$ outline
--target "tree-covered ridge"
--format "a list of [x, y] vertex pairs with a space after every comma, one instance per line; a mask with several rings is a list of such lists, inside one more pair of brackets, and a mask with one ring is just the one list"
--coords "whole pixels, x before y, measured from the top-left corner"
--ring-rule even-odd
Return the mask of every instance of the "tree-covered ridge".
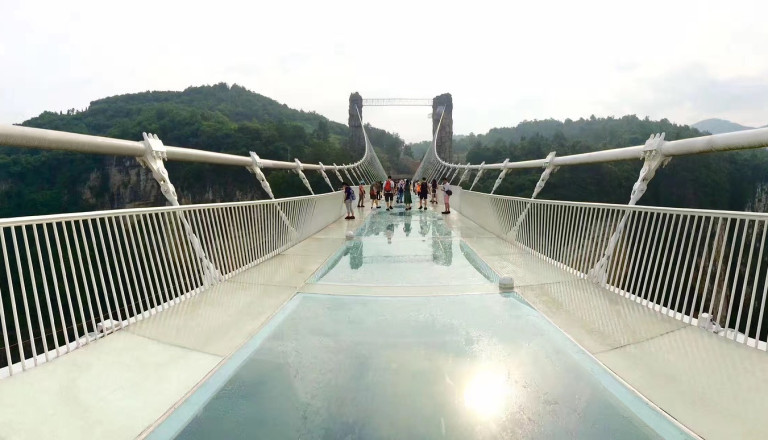
[[91, 102], [88, 108], [82, 111], [72, 109], [65, 113], [46, 112], [23, 123], [26, 126], [116, 137], [113, 133], [114, 129], [137, 119], [145, 119], [148, 114], [156, 115], [158, 111], [168, 113], [175, 109], [195, 109], [204, 114], [219, 114], [234, 123], [256, 122], [263, 123], [296, 123], [308, 130], [312, 130], [321, 122], [327, 123], [330, 135], [347, 136], [347, 127], [315, 113], [296, 110], [267, 97], [253, 92], [236, 84], [229, 86], [225, 82], [210, 86], [189, 87], [183, 91], [151, 91], [108, 97]]
[[[141, 139], [142, 132], [155, 133], [168, 145], [201, 149], [247, 156], [252, 150], [264, 158], [287, 161], [297, 158], [303, 162], [347, 163], [360, 159], [349, 154], [346, 147], [348, 128], [317, 114], [298, 111], [236, 85], [217, 84], [213, 86], [191, 87], [181, 92], [148, 92], [116, 96], [95, 101], [84, 111], [71, 110], [65, 113], [46, 112], [21, 124], [26, 126], [125, 139]], [[133, 159], [49, 151], [42, 151], [0, 147], [0, 217], [163, 205], [164, 200], [152, 178]], [[167, 163], [169, 173], [183, 204], [251, 200], [266, 197], [255, 180], [245, 169], [190, 163]], [[284, 197], [308, 194], [298, 177], [290, 171], [276, 171], [266, 173], [276, 196]], [[403, 143], [397, 136], [380, 130], [373, 130], [377, 141], [384, 145], [380, 152], [383, 161], [397, 164], [397, 156], [389, 158], [390, 144]], [[314, 189], [319, 192], [331, 190], [317, 173], [309, 172], [308, 176]]]
[[[561, 156], [615, 148], [642, 145], [652, 133], [666, 133], [666, 141], [701, 136], [701, 132], [688, 126], [674, 124], [665, 119], [657, 121], [629, 115], [619, 118], [595, 118], [559, 121], [551, 119], [539, 121], [525, 121], [514, 127], [493, 129], [484, 135], [470, 135], [455, 143], [464, 144], [471, 143], [465, 159], [471, 163], [513, 161], [545, 158], [549, 152], [554, 151]], [[763, 149], [673, 158], [667, 167], [658, 171], [640, 203], [646, 205], [711, 209], [743, 210], [752, 207], [758, 188], [768, 182], [768, 152]], [[626, 204], [642, 164], [639, 160], [562, 168], [551, 177], [539, 197], [548, 199], [616, 203]], [[496, 193], [526, 197], [530, 197], [542, 170], [511, 170]], [[488, 171], [475, 189], [490, 191], [497, 175]]]

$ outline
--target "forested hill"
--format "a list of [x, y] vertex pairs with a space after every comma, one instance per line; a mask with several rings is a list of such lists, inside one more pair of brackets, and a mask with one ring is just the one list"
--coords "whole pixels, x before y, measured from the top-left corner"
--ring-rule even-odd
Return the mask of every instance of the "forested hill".
[[[308, 131], [312, 131], [320, 124], [327, 124], [329, 134], [347, 137], [347, 129], [345, 125], [330, 121], [321, 115], [292, 109], [285, 105], [235, 84], [230, 87], [224, 83], [211, 86], [190, 87], [183, 91], [152, 91], [108, 97], [91, 102], [88, 108], [82, 111], [72, 109], [65, 113], [46, 112], [23, 123], [27, 126], [114, 137], [120, 137], [135, 124], [150, 125], [142, 131], [151, 131], [153, 126], [162, 130], [164, 123], [183, 122], [172, 119], [192, 116], [202, 119], [219, 117], [236, 124], [257, 122], [261, 124], [272, 123], [293, 123], [301, 126]], [[137, 138], [134, 132], [124, 138]]]
[[[619, 118], [595, 118], [559, 121], [555, 120], [525, 121], [514, 127], [493, 129], [484, 135], [469, 135], [455, 142], [454, 151], [466, 149], [466, 160], [472, 163], [514, 161], [545, 158], [552, 150], [561, 156], [614, 148], [642, 145], [651, 134], [665, 132], [666, 141], [701, 136], [701, 132], [688, 126], [674, 124], [665, 119], [655, 121], [629, 115]], [[768, 180], [768, 150], [759, 149], [673, 158], [667, 167], [657, 172], [640, 204], [647, 205], [709, 209], [744, 210], [765, 210], [756, 199], [759, 191], [765, 191]], [[539, 197], [547, 199], [615, 203], [626, 204], [642, 164], [640, 160], [563, 168], [552, 175]], [[496, 193], [526, 197], [530, 197], [542, 170], [511, 170]], [[487, 172], [475, 188], [490, 192], [496, 177], [496, 173]]]
[[[121, 95], [93, 101], [87, 109], [44, 113], [23, 123], [27, 126], [126, 139], [140, 140], [142, 132], [156, 133], [168, 145], [195, 148], [247, 156], [250, 150], [264, 158], [288, 161], [298, 158], [303, 162], [346, 163], [359, 159], [350, 155], [346, 147], [348, 127], [311, 112], [298, 111], [237, 85], [229, 86], [222, 83], [213, 86], [191, 87], [181, 92], [165, 91]], [[39, 151], [0, 147], [0, 217], [83, 211], [115, 208], [164, 205], [165, 201], [156, 183], [132, 158], [121, 158], [51, 151]], [[266, 197], [255, 179], [243, 169], [188, 163], [167, 163], [169, 173], [183, 204], [252, 200]], [[298, 178], [290, 170], [266, 173], [276, 196], [283, 197], [309, 194]], [[399, 136], [370, 127], [378, 142], [379, 155], [387, 169], [399, 162]], [[314, 189], [320, 192], [331, 190], [317, 173], [307, 173]], [[346, 99], [339, 103], [346, 107]]]

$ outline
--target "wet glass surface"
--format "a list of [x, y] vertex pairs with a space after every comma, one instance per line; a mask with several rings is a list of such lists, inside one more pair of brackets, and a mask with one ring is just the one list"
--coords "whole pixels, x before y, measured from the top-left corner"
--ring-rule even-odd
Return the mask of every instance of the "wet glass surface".
[[563, 438], [612, 439], [690, 438], [613, 378], [560, 331], [514, 294], [504, 296], [496, 294], [397, 298], [299, 294], [265, 328], [180, 407], [150, 438], [155, 438], [208, 439], [212, 438], [243, 439], [559, 439]]
[[316, 283], [327, 284], [414, 286], [462, 285], [494, 283], [498, 278], [472, 250], [446, 225], [445, 219], [439, 212], [414, 210], [406, 212], [399, 208], [392, 211], [381, 209], [367, 217], [366, 221], [355, 233], [355, 239], [351, 240], [307, 281]]

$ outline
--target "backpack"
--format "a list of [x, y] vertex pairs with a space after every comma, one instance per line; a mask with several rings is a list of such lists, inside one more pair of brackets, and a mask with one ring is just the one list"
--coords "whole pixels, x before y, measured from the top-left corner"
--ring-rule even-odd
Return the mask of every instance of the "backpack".
[[392, 190], [392, 184], [390, 180], [387, 180], [385, 183], [384, 188], [385, 192], [391, 192]]
[[351, 200], [356, 200], [356, 196], [354, 191], [350, 191], [351, 195]]

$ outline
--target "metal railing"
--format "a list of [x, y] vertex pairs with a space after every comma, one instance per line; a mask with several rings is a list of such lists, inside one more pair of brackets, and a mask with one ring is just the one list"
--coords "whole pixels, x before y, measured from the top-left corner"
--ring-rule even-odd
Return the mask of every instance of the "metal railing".
[[339, 192], [322, 195], [263, 201], [137, 209], [17, 218], [0, 220], [0, 331], [0, 377], [14, 374], [55, 358], [172, 306], [285, 250], [339, 218], [341, 209]]
[[751, 347], [766, 350], [768, 327], [765, 316], [768, 287], [768, 254], [765, 250], [768, 227], [768, 214], [762, 213], [697, 210], [538, 200], [487, 194], [460, 190], [459, 212], [504, 239], [578, 277], [590, 280], [616, 293], [671, 317], [700, 327]]
[[442, 124], [443, 112], [433, 136], [432, 146], [426, 152], [415, 174], [414, 179], [425, 177], [429, 180], [446, 177], [452, 182], [460, 174], [459, 184], [468, 179], [472, 171], [476, 172], [475, 178], [469, 189], [472, 190], [485, 170], [501, 170], [490, 193], [495, 192], [509, 170], [543, 168], [541, 176], [532, 192], [532, 198], [536, 198], [554, 172], [560, 167], [632, 160], [644, 160], [628, 204], [634, 205], [642, 196], [658, 168], [666, 165], [674, 157], [719, 152], [763, 148], [768, 146], [768, 128], [764, 128], [671, 141], [666, 141], [664, 133], [651, 135], [644, 145], [626, 147], [558, 157], [555, 151], [549, 153], [547, 158], [513, 162], [507, 160], [498, 163], [464, 164], [450, 163], [440, 158], [437, 152], [437, 142]]
[[255, 175], [267, 194], [274, 199], [274, 195], [262, 171], [264, 169], [278, 169], [295, 171], [309, 191], [315, 193], [303, 171], [319, 171], [333, 192], [336, 188], [331, 182], [327, 173], [332, 171], [341, 183], [346, 180], [350, 182], [363, 180], [372, 181], [385, 180], [386, 173], [368, 138], [361, 115], [358, 108], [358, 112], [365, 140], [365, 149], [363, 157], [352, 164], [333, 165], [303, 163], [296, 159], [292, 162], [278, 161], [260, 158], [256, 153], [251, 152], [248, 157], [202, 150], [164, 145], [156, 135], [144, 133], [144, 141], [135, 141], [64, 132], [19, 126], [0, 124], [0, 146], [77, 152], [93, 154], [134, 157], [144, 166], [149, 168], [155, 178], [163, 188], [163, 193], [172, 204], [177, 204], [174, 187], [170, 184], [170, 177], [162, 164], [165, 160], [190, 162], [243, 167]]

